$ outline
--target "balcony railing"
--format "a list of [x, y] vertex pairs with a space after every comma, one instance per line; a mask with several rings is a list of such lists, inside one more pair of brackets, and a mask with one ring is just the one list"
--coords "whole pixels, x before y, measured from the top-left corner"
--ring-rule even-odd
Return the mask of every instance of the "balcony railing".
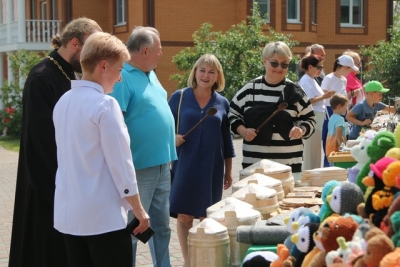
[[[60, 32], [61, 28], [61, 21], [57, 20], [26, 20], [26, 25], [25, 29], [26, 37], [25, 42], [30, 43], [45, 43], [50, 44], [52, 38], [55, 34]], [[0, 45], [12, 44], [18, 42], [19, 31], [18, 26], [18, 21], [14, 21], [10, 23], [11, 29], [11, 36], [7, 36], [7, 24], [0, 24]]]

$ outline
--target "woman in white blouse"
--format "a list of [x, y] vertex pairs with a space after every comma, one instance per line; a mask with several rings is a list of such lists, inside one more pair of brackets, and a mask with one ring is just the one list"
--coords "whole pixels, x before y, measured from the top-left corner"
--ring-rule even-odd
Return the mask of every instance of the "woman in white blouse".
[[130, 140], [118, 102], [112, 97], [108, 95], [116, 82], [121, 80], [120, 72], [124, 63], [130, 56], [124, 44], [117, 38], [107, 33], [97, 32], [88, 37], [81, 52], [80, 59], [83, 71], [82, 81], [71, 81], [71, 90], [64, 94], [55, 106], [53, 115], [56, 137], [58, 166], [56, 178], [54, 213], [54, 227], [64, 235], [69, 265], [74, 267], [99, 266], [132, 266], [132, 245], [130, 233], [126, 230], [128, 209], [132, 209], [135, 216], [141, 223], [134, 229], [133, 234], [141, 233], [149, 227], [149, 217], [141, 205], [129, 144]]
[[300, 80], [299, 84], [304, 90], [311, 102], [316, 118], [315, 132], [309, 139], [303, 140], [304, 144], [303, 163], [303, 170], [308, 170], [316, 168], [321, 168], [323, 165], [323, 161], [322, 136], [322, 129], [325, 113], [325, 99], [330, 98], [336, 91], [332, 91], [324, 92], [317, 82], [315, 78], [320, 76], [321, 72], [323, 69], [323, 60], [319, 57], [314, 55], [310, 55], [303, 58], [300, 65], [305, 73]]

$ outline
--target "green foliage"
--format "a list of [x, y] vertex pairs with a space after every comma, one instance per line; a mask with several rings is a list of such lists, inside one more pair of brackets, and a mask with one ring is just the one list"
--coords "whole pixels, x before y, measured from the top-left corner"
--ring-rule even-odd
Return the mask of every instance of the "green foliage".
[[397, 27], [393, 27], [388, 30], [391, 37], [389, 42], [383, 40], [376, 43], [376, 45], [367, 47], [361, 46], [360, 49], [360, 54], [369, 59], [368, 63], [366, 65], [372, 68], [364, 73], [364, 78], [367, 80], [377, 80], [382, 82], [385, 81], [384, 85], [392, 90], [389, 93], [384, 95], [392, 97], [396, 96], [400, 96], [400, 33], [398, 29], [394, 29]]
[[0, 89], [0, 98], [4, 104], [4, 110], [0, 110], [0, 130], [7, 128], [7, 135], [14, 136], [19, 136], [21, 132], [22, 122], [22, 94], [23, 86], [20, 86], [19, 82], [20, 80], [25, 81], [30, 69], [42, 59], [44, 54], [30, 51], [21, 50], [9, 56], [14, 77], [14, 82], [4, 81], [4, 85]]
[[[291, 36], [277, 33], [270, 27], [269, 34], [265, 35], [262, 28], [266, 21], [260, 16], [259, 9], [256, 5], [253, 15], [248, 17], [248, 24], [244, 21], [238, 24], [234, 25], [224, 33], [217, 31], [212, 31], [213, 24], [205, 23], [192, 35], [194, 43], [194, 48], [186, 48], [173, 57], [173, 63], [175, 63], [180, 73], [172, 74], [170, 78], [178, 81], [178, 88], [182, 88], [187, 86], [187, 80], [191, 70], [198, 58], [207, 53], [214, 54], [219, 60], [223, 67], [226, 84], [223, 94], [230, 100], [239, 89], [248, 81], [266, 73], [262, 63], [262, 50], [267, 43], [274, 41], [284, 41], [290, 48], [299, 44], [298, 42], [290, 40]], [[290, 78], [297, 80], [297, 75], [289, 74]], [[299, 60], [294, 57], [293, 62]]]
[[18, 137], [10, 136], [0, 136], [0, 146], [8, 150], [16, 152], [19, 152], [20, 146], [20, 140]]

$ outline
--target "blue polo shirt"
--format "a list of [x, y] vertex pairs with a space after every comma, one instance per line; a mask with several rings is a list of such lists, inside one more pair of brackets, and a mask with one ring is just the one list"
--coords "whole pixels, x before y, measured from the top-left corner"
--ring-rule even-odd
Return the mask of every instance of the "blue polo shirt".
[[[365, 119], [369, 119], [373, 120], [377, 112], [381, 110], [385, 109], [386, 105], [380, 102], [376, 103], [375, 102], [373, 107], [369, 106], [366, 100], [362, 100], [364, 101], [358, 103], [350, 110], [354, 112], [356, 120], [364, 121]], [[357, 139], [361, 130], [362, 126], [357, 125], [353, 124], [353, 127], [349, 135], [350, 139]]]
[[125, 122], [127, 126], [131, 141], [130, 146], [134, 165], [137, 170], [164, 164], [177, 159], [175, 144], [175, 124], [173, 116], [167, 101], [167, 93], [160, 83], [154, 71], [149, 72], [147, 74], [127, 63], [125, 63], [121, 73], [123, 81], [115, 83], [114, 90], [110, 95], [116, 98], [124, 114]]

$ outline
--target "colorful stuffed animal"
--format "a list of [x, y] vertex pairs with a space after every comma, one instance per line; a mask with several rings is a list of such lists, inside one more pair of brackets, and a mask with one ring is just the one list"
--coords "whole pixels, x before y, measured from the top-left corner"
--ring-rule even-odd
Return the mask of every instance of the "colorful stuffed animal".
[[[368, 176], [363, 179], [363, 183], [374, 186], [367, 198], [365, 204], [365, 212], [367, 216], [375, 226], [379, 227], [383, 219], [387, 212], [389, 206], [393, 198], [393, 193], [390, 191], [392, 190], [397, 192], [398, 190], [395, 186], [395, 180], [397, 176], [396, 170], [398, 165], [392, 165], [393, 167], [386, 172], [385, 171], [389, 166], [391, 164], [396, 162], [397, 160], [388, 157], [384, 157], [380, 159], [374, 164], [371, 164], [370, 167], [372, 173], [372, 177]], [[389, 189], [385, 189], [385, 185], [384, 181], [386, 181], [389, 185], [393, 185], [393, 188]], [[385, 173], [385, 180], [382, 178]]]
[[364, 202], [363, 192], [361, 190], [356, 184], [352, 183], [344, 182], [335, 187], [332, 192], [327, 198], [330, 206], [334, 212], [340, 215], [344, 215], [345, 213], [356, 214], [357, 212], [357, 208], [359, 204]]
[[348, 174], [348, 180], [353, 183], [355, 183], [357, 178], [357, 176], [360, 171], [364, 165], [370, 161], [370, 158], [367, 153], [367, 149], [370, 144], [371, 144], [373, 139], [377, 133], [376, 131], [372, 130], [368, 130], [363, 134], [359, 136], [361, 136], [359, 144], [352, 147], [350, 151], [351, 155], [355, 159], [357, 163], [352, 167], [348, 169], [347, 168]]
[[266, 267], [270, 266], [271, 262], [275, 261], [278, 259], [278, 255], [272, 252], [268, 251], [255, 251], [257, 252], [252, 252], [250, 253], [244, 258], [242, 267], [255, 267], [266, 266]]
[[396, 211], [391, 215], [390, 219], [393, 229], [393, 234], [391, 237], [391, 238], [393, 242], [396, 247], [400, 247], [400, 211]]
[[293, 233], [294, 235], [295, 231], [292, 227], [292, 223], [297, 222], [297, 221], [301, 215], [308, 213], [312, 213], [314, 212], [310, 209], [302, 207], [301, 207], [293, 210], [288, 217], [284, 218], [284, 223], [286, 224], [288, 232], [291, 234], [290, 236], [285, 239], [284, 244], [289, 250], [289, 252], [292, 248], [293, 244], [291, 241], [291, 236]]
[[313, 234], [317, 231], [319, 227], [319, 223], [307, 223], [300, 228], [296, 234], [293, 234], [291, 239], [301, 253], [300, 254], [296, 259], [296, 261], [294, 267], [301, 267], [304, 259], [307, 253], [308, 253], [313, 249], [315, 245], [313, 237]]
[[383, 257], [380, 263], [379, 267], [400, 267], [400, 248], [397, 247], [393, 252], [389, 253]]
[[321, 200], [323, 201], [323, 204], [322, 204], [319, 212], [318, 215], [321, 221], [323, 221], [332, 214], [334, 213], [331, 208], [327, 200], [327, 196], [330, 195], [334, 188], [340, 184], [341, 183], [335, 180], [331, 180], [333, 181], [326, 182], [324, 185], [321, 196]]
[[314, 240], [316, 245], [321, 251], [310, 261], [309, 267], [318, 267], [325, 266], [325, 258], [328, 252], [334, 250], [338, 250], [339, 246], [337, 242], [331, 242], [341, 236], [347, 241], [350, 241], [358, 227], [358, 224], [350, 217], [345, 218], [343, 217], [338, 217], [336, 220], [326, 221], [320, 224], [318, 231], [314, 235]]
[[282, 267], [284, 262], [285, 261], [287, 260], [290, 254], [289, 249], [283, 244], [278, 244], [277, 249], [277, 251], [278, 259], [272, 262], [271, 261], [270, 267]]
[[365, 194], [367, 188], [362, 182], [363, 178], [367, 176], [370, 170], [370, 164], [373, 164], [383, 157], [384, 157], [387, 151], [392, 148], [395, 147], [396, 143], [393, 133], [387, 131], [383, 131], [377, 133], [373, 140], [367, 149], [367, 153], [370, 158], [370, 161], [364, 165], [357, 176], [356, 184], [357, 184]]
[[394, 213], [395, 212], [400, 210], [400, 197], [396, 197], [390, 205], [387, 211], [387, 213], [383, 219], [381, 223], [380, 228], [385, 232], [387, 236], [391, 238], [393, 236], [394, 232], [393, 226], [391, 221], [390, 218]]

